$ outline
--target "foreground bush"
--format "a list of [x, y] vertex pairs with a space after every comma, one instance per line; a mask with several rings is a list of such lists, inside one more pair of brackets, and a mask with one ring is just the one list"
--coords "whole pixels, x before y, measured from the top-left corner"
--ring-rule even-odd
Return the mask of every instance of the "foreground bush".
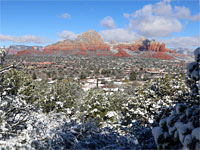
[[200, 147], [200, 122], [199, 118], [200, 110], [200, 106], [196, 105], [190, 106], [192, 105], [176, 104], [178, 105], [175, 107], [175, 111], [173, 108], [168, 114], [164, 114], [167, 116], [162, 118], [159, 123], [159, 127], [157, 127], [153, 128], [152, 132], [158, 149], [176, 149], [184, 147], [184, 149], [193, 149], [198, 150]]
[[[189, 93], [190, 89], [186, 86], [185, 82], [181, 78], [181, 76], [177, 76], [173, 78], [167, 75], [162, 78], [157, 80], [156, 81], [156, 82], [138, 89], [133, 93], [131, 98], [127, 100], [127, 102], [122, 105], [121, 104], [121, 109], [123, 109], [125, 114], [124, 123], [126, 125], [130, 123], [132, 122], [130, 121], [137, 120], [143, 122], [143, 124], [150, 124], [161, 118], [160, 113], [164, 111], [165, 111], [166, 107], [175, 106], [176, 102], [184, 101], [190, 97]], [[182, 98], [181, 100], [179, 99]]]
[[200, 86], [199, 88], [200, 73], [199, 75], [200, 70], [199, 66], [200, 58], [200, 48], [197, 48], [194, 53], [195, 55], [195, 62], [193, 62], [188, 65], [188, 69], [187, 73], [189, 78], [187, 82], [192, 91], [191, 96], [187, 101], [183, 101], [183, 102], [176, 105], [176, 107], [169, 108], [167, 112], [163, 113], [162, 112], [162, 117], [160, 121], [159, 122], [159, 126], [153, 128], [152, 132], [158, 149], [175, 149], [179, 148], [186, 149], [193, 149], [197, 150], [200, 149], [200, 122], [199, 117], [200, 113], [199, 98], [199, 94]]
[[7, 72], [4, 78], [5, 78], [2, 84], [11, 90], [6, 94], [10, 94], [26, 101], [26, 103], [33, 104], [38, 107], [36, 108], [38, 109], [42, 109], [42, 111], [47, 113], [51, 111], [57, 111], [55, 112], [63, 111], [69, 109], [69, 108], [74, 111], [76, 109], [75, 106], [77, 104], [77, 100], [80, 98], [83, 93], [83, 92], [77, 83], [70, 81], [64, 80], [58, 81], [52, 84], [49, 84], [43, 81], [41, 82], [34, 81], [31, 77], [31, 76], [24, 72], [13, 69], [13, 70]]

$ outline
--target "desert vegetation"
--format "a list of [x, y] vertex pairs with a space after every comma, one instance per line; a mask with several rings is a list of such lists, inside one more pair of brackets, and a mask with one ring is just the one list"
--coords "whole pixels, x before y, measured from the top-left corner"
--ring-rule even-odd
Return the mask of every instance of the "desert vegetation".
[[[100, 76], [117, 76], [121, 73], [120, 80], [127, 75], [126, 84], [130, 80], [140, 80], [139, 74], [144, 70], [142, 63], [137, 63], [140, 69], [131, 71], [125, 75], [125, 68], [129, 65], [131, 60], [135, 62], [140, 60], [129, 58], [114, 58], [110, 59], [98, 57], [94, 59], [81, 56], [75, 59], [76, 63], [70, 63], [63, 66], [64, 70], [54, 69], [56, 64], [48, 63], [41, 68], [33, 68], [39, 66], [35, 63], [29, 69], [23, 64], [26, 59], [22, 56], [14, 59], [23, 59], [22, 63], [18, 65], [13, 61], [9, 61], [10, 67], [6, 62], [7, 56], [3, 52], [1, 56], [0, 87], [0, 149], [99, 149], [103, 150], [110, 149], [163, 149], [175, 149], [183, 147], [189, 149], [199, 149], [199, 128], [200, 124], [198, 119], [199, 115], [199, 60], [200, 52], [198, 47], [195, 52], [195, 62], [188, 65], [187, 79], [183, 76], [183, 72], [175, 68], [168, 68], [171, 73], [163, 74], [158, 78], [145, 79], [144, 85], [136, 86], [129, 84], [122, 90], [110, 92], [106, 91], [98, 86], [84, 91], [80, 82], [93, 74], [95, 78], [100, 80]], [[69, 63], [74, 56], [69, 56], [65, 58], [61, 57], [45, 57], [42, 59], [57, 59], [57, 66], [67, 58]], [[159, 68], [167, 65], [160, 60], [154, 59], [146, 59], [153, 64], [158, 64]], [[64, 69], [78, 66], [83, 69], [80, 71], [72, 69], [70, 71]], [[30, 58], [38, 61], [42, 58], [35, 56]], [[41, 80], [38, 80], [41, 76], [45, 77]], [[119, 60], [121, 65], [116, 64]], [[84, 63], [79, 63], [82, 59]], [[50, 81], [49, 78], [55, 78]], [[110, 66], [102, 66], [108, 64]], [[121, 72], [116, 71], [121, 69]], [[116, 69], [109, 69], [111, 67]], [[98, 64], [99, 66], [93, 65]]]

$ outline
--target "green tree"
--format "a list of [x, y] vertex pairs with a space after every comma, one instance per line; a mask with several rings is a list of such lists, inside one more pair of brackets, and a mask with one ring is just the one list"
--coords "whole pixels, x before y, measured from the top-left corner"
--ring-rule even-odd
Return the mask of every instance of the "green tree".
[[37, 79], [37, 76], [35, 72], [33, 72], [32, 77], [34, 80]]
[[80, 79], [85, 79], [86, 77], [86, 75], [82, 72], [80, 76]]
[[129, 76], [129, 80], [132, 81], [136, 80], [137, 75], [136, 72], [132, 71]]

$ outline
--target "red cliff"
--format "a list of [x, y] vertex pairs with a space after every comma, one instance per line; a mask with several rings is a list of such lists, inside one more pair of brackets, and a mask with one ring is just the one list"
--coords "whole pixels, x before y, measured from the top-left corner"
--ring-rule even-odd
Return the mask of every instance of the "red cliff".
[[[142, 51], [144, 52], [143, 56], [148, 57], [152, 57], [162, 59], [172, 59], [174, 58], [170, 53], [172, 54], [176, 52], [172, 50], [171, 51], [168, 47], [167, 49], [164, 43], [160, 43], [153, 40], [154, 41], [149, 41], [149, 40], [144, 38], [140, 38], [132, 43], [128, 44], [127, 43], [119, 44], [113, 46], [113, 49], [120, 50], [118, 49], [122, 50], [126, 49], [132, 51]], [[148, 52], [152, 52], [154, 54], [152, 54]], [[120, 55], [119, 53], [118, 55]]]
[[34, 49], [30, 49], [28, 50], [21, 50], [16, 53], [17, 56], [32, 55], [39, 55], [44, 54], [42, 52]]
[[124, 50], [123, 51], [121, 47], [118, 51], [118, 53], [117, 53], [113, 56], [122, 57], [131, 57], [131, 55], [130, 55], [126, 52]]
[[52, 54], [61, 52], [63, 53], [68, 52], [72, 54], [81, 55], [97, 55], [98, 53], [98, 51], [100, 51], [102, 55], [109, 55], [113, 54], [110, 51], [110, 46], [104, 43], [103, 39], [101, 37], [97, 32], [93, 30], [89, 30], [77, 36], [78, 37], [74, 40], [70, 40], [68, 39], [45, 47], [44, 49], [44, 53], [47, 54]]

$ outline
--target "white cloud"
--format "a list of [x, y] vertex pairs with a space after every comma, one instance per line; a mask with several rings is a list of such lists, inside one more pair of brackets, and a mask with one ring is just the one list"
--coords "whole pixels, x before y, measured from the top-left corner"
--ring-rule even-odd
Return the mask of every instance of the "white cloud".
[[138, 10], [132, 15], [133, 17], [130, 21], [130, 26], [131, 26], [141, 34], [148, 37], [158, 37], [169, 36], [174, 32], [180, 32], [182, 28], [182, 24], [179, 21], [179, 20], [173, 17], [169, 17], [169, 16], [165, 14], [170, 14], [172, 8], [171, 7], [168, 3], [169, 2], [159, 2], [154, 5], [145, 5], [142, 9]]
[[182, 18], [186, 19], [190, 18], [190, 10], [187, 8], [183, 6], [182, 7], [176, 6], [175, 5], [174, 12], [174, 16], [178, 18]]
[[200, 14], [198, 15], [190, 16], [190, 19], [193, 21], [199, 21], [200, 19]]
[[136, 13], [133, 13], [133, 18], [141, 17], [145, 17], [152, 16], [152, 5], [148, 4], [150, 5], [146, 5], [141, 9], [134, 12]]
[[156, 14], [154, 15], [165, 16], [171, 16], [172, 14], [172, 7], [168, 1], [163, 1], [159, 2], [154, 5], [153, 6], [153, 12]]
[[118, 42], [121, 42], [130, 41], [130, 42], [135, 40], [139, 37], [138, 36], [135, 32], [126, 30], [127, 29], [118, 28], [116, 29], [112, 29], [100, 31], [100, 34], [105, 41], [110, 41], [114, 40]]
[[181, 19], [185, 19], [195, 21], [199, 21], [200, 19], [200, 14], [195, 15], [191, 15], [190, 9], [186, 7], [183, 6], [179, 7], [180, 6], [175, 6], [174, 10], [174, 14], [173, 15], [178, 18]]
[[165, 0], [152, 4], [144, 5], [142, 9], [137, 10], [131, 14], [125, 13], [122, 15], [126, 18], [129, 19], [129, 29], [134, 29], [140, 34], [144, 36], [151, 37], [166, 37], [171, 35], [172, 33], [179, 32], [182, 30], [182, 25], [180, 21], [180, 19], [182, 19], [196, 21], [200, 20], [200, 14], [192, 15], [191, 16], [190, 10], [189, 8], [182, 6], [176, 6], [172, 7], [171, 3], [170, 5], [170, 0]]
[[17, 36], [6, 35], [0, 34], [0, 41], [9, 41], [19, 43], [30, 43], [43, 44], [48, 42], [47, 39], [31, 35]]
[[167, 46], [171, 47], [180, 48], [184, 48], [199, 47], [200, 45], [200, 34], [199, 36], [187, 37], [177, 37], [164, 40], [163, 40]]
[[70, 31], [63, 31], [57, 35], [62, 39], [69, 39], [73, 40], [79, 35], [77, 34], [76, 34]]
[[108, 16], [107, 16], [102, 19], [104, 20], [101, 20], [100, 25], [104, 27], [105, 28], [106, 28], [110, 29], [115, 28], [115, 23], [112, 17]]
[[60, 17], [64, 19], [70, 19], [71, 17], [72, 16], [68, 13], [65, 13], [60, 16]]
[[123, 13], [123, 17], [128, 19], [129, 17], [130, 19], [131, 14], [127, 13]]
[[147, 18], [145, 17], [137, 19], [134, 22], [133, 20], [133, 25], [134, 29], [135, 29], [141, 34], [148, 37], [162, 37], [169, 36], [174, 32], [180, 32], [182, 28], [182, 25], [177, 19], [173, 18], [166, 18], [158, 16], [150, 16]]

